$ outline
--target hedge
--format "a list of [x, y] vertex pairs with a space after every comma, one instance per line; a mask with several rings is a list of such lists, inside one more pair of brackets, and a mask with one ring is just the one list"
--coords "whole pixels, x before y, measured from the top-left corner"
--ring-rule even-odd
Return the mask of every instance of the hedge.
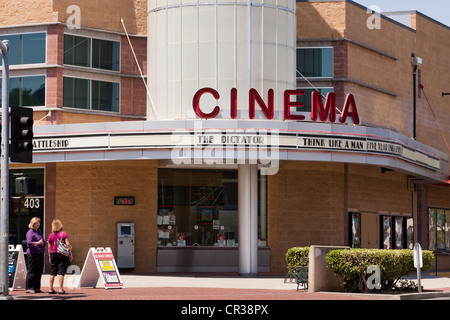
[[[348, 249], [344, 250], [332, 250], [327, 254], [326, 261], [331, 271], [333, 271], [342, 282], [346, 290], [353, 291], [368, 292], [367, 280], [372, 274], [367, 272], [368, 267], [374, 265], [380, 267], [381, 281], [381, 290], [391, 290], [397, 283], [400, 278], [415, 272], [413, 250], [404, 249], [400, 250], [368, 249]], [[422, 270], [426, 271], [432, 268], [434, 257], [433, 252], [424, 250], [422, 254], [423, 267]]]
[[309, 247], [295, 247], [288, 249], [288, 250], [285, 256], [286, 261], [288, 268], [288, 270], [292, 270], [294, 268], [298, 266], [308, 266], [309, 264]]

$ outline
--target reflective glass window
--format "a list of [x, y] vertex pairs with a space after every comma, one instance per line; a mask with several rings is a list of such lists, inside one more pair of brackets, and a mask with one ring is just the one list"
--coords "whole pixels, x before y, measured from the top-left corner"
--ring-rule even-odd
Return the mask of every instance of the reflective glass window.
[[72, 78], [68, 77], [64, 77], [63, 84], [63, 104], [65, 107], [69, 107], [85, 109], [89, 109], [90, 103], [90, 99], [89, 95], [90, 91], [90, 81], [87, 79]]
[[91, 39], [89, 38], [65, 34], [64, 37], [64, 64], [68, 64], [73, 65], [85, 67], [90, 67], [90, 55]]
[[98, 110], [118, 112], [119, 110], [119, 83], [115, 83], [102, 81], [98, 81], [92, 80], [92, 110]]
[[[306, 77], [333, 77], [333, 48], [297, 48], [297, 70]], [[297, 72], [297, 77], [301, 77], [300, 76]]]
[[158, 191], [157, 242], [159, 246], [238, 246], [238, 215], [237, 170], [194, 170], [158, 169]]
[[312, 92], [317, 90], [321, 93], [322, 97], [323, 104], [325, 105], [326, 97], [327, 93], [335, 91], [334, 90], [334, 89], [330, 87], [331, 88], [315, 88], [317, 89], [309, 88], [298, 88], [306, 93], [304, 95], [300, 95], [296, 96], [297, 98], [297, 102], [301, 102], [305, 105], [302, 107], [298, 107], [297, 106], [296, 111], [303, 112], [311, 112], [312, 105], [311, 104], [311, 96]]
[[22, 55], [22, 64], [45, 63], [46, 59], [46, 33], [31, 33], [29, 34], [22, 34], [22, 44], [21, 49]]
[[119, 42], [103, 40], [99, 39], [92, 39], [92, 67], [97, 68], [110, 70], [119, 71], [120, 53], [120, 46]]
[[[45, 106], [45, 75], [40, 76], [34, 76], [14, 77], [10, 78], [9, 83], [9, 106], [26, 106], [30, 107], [37, 106]], [[0, 95], [1, 93], [1, 84], [2, 82], [0, 78]], [[1, 100], [0, 103], [1, 106]]]
[[[1, 40], [9, 40], [9, 64], [12, 65], [27, 64], [46, 63], [46, 33], [40, 32], [41, 33], [36, 33], [18, 34], [1, 36]], [[3, 64], [3, 61], [0, 63]]]

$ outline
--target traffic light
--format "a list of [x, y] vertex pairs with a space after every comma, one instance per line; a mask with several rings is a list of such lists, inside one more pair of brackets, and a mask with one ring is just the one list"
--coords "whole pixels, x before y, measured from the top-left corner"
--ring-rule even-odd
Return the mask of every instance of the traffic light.
[[33, 108], [15, 107], [11, 107], [11, 135], [10, 156], [11, 162], [32, 163], [33, 138]]

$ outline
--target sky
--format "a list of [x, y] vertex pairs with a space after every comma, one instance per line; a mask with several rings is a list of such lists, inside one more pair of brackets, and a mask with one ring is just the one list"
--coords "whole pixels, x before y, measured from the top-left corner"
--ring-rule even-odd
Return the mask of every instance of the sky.
[[381, 12], [415, 10], [420, 12], [428, 16], [433, 19], [442, 23], [450, 27], [450, 0], [352, 0], [366, 7], [373, 5], [379, 6]]

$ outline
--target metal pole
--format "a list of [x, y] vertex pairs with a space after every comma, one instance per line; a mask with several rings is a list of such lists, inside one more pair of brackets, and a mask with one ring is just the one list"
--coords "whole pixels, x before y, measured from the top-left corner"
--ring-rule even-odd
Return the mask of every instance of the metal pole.
[[413, 75], [413, 139], [416, 140], [417, 133], [416, 132], [416, 106], [417, 102], [416, 97], [417, 97], [416, 88], [416, 80], [417, 66], [418, 65], [414, 66]]
[[1, 217], [0, 222], [0, 290], [3, 297], [5, 299], [9, 298], [8, 269], [8, 260], [9, 252], [8, 248], [9, 244], [9, 40], [4, 40], [0, 45], [3, 60], [2, 77], [2, 100], [1, 121], [2, 125], [1, 136], [1, 197], [0, 201], [1, 205], [0, 210]]
[[249, 91], [252, 87], [252, 0], [248, 0], [247, 3], [247, 35], [247, 78], [248, 76], [247, 83], [248, 87], [247, 90]]

